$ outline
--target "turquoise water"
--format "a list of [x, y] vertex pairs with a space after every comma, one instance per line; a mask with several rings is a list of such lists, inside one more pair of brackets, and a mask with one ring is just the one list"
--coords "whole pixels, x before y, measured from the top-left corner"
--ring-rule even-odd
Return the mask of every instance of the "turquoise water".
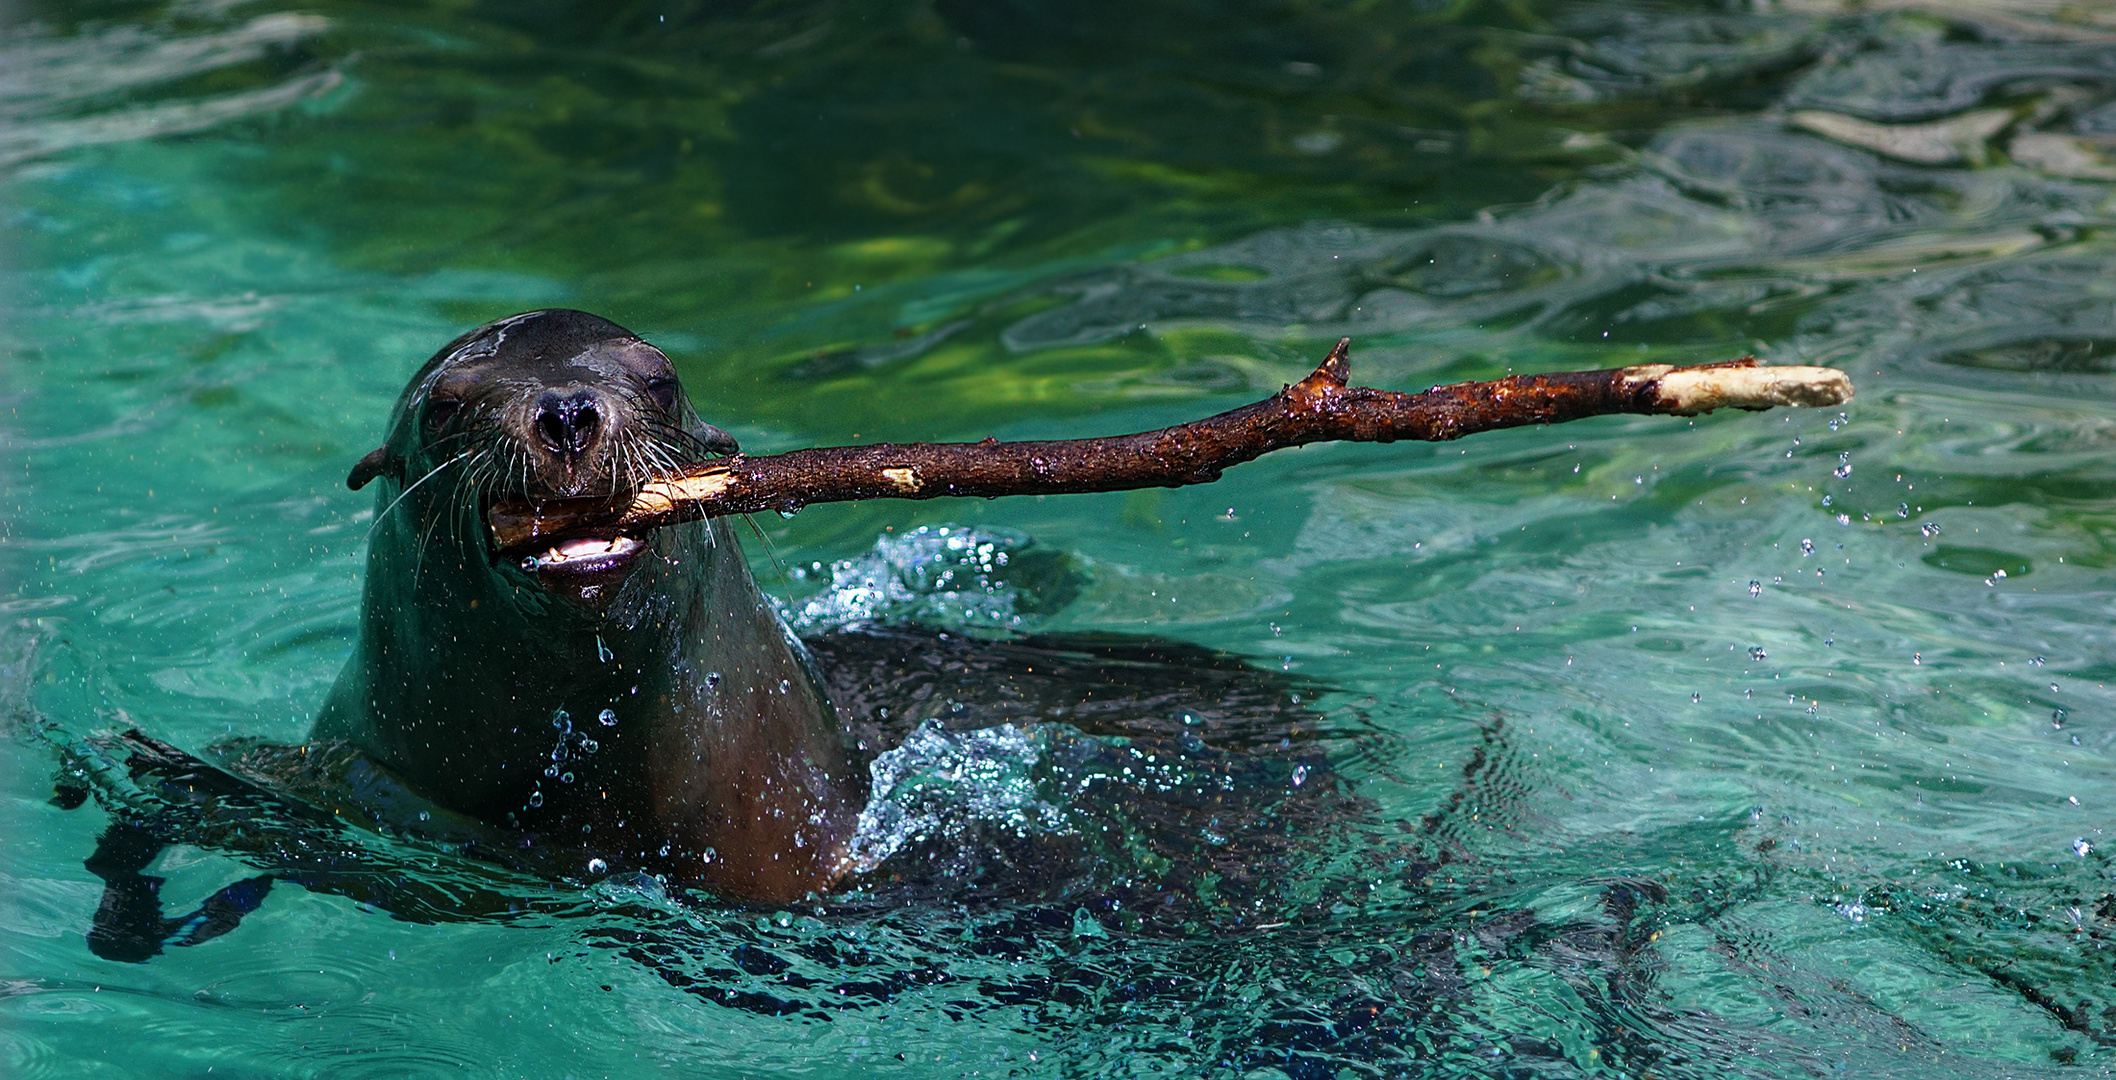
[[[2036, 3], [961, 3], [724, 5], [15, 4], [1, 17], [0, 716], [0, 1070], [11, 1076], [1207, 1075], [1212, 1076], [2008, 1076], [2107, 1068], [2116, 1059], [2110, 622], [2116, 523], [2110, 372], [2116, 369], [2116, 21], [2096, 7]], [[1244, 655], [1272, 693], [1306, 693], [1300, 750], [1330, 806], [1297, 814], [1283, 757], [1158, 778], [1177, 793], [1223, 779], [1261, 809], [1225, 826], [1254, 883], [1236, 902], [1154, 859], [1193, 842], [1110, 810], [1149, 782], [1122, 771], [1123, 741], [1053, 720], [914, 736], [878, 816], [985, 859], [979, 828], [1103, 837], [1093, 873], [1038, 896], [870, 888], [833, 902], [763, 913], [670, 894], [650, 879], [490, 867], [417, 838], [347, 827], [311, 840], [463, 905], [420, 912], [284, 883], [231, 933], [133, 965], [97, 959], [83, 944], [103, 887], [81, 864], [129, 788], [115, 775], [73, 811], [49, 803], [58, 770], [129, 727], [195, 752], [233, 736], [296, 743], [350, 646], [370, 501], [342, 487], [411, 369], [483, 319], [552, 304], [604, 313], [670, 351], [700, 412], [757, 451], [858, 441], [1105, 434], [1176, 422], [1262, 397], [1351, 335], [1355, 379], [1395, 389], [1521, 371], [1758, 357], [1845, 367], [1860, 393], [1844, 410], [1589, 421], [1431, 446], [1320, 446], [1276, 454], [1203, 488], [1060, 499], [827, 506], [760, 520], [751, 560], [805, 632], [897, 619], [980, 634], [1147, 634]], [[175, 845], [153, 866], [172, 914], [278, 862], [235, 843]], [[1174, 883], [1184, 894], [1161, 916], [1115, 902]], [[979, 543], [1046, 572], [988, 574]]]

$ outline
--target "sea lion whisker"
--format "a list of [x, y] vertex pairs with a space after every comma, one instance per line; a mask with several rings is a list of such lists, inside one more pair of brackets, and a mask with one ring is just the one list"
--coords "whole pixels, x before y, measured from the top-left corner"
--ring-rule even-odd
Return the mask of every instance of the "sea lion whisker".
[[657, 433], [665, 436], [671, 441], [679, 444], [688, 451], [688, 466], [722, 453], [695, 432], [670, 421], [655, 419], [649, 424]]
[[464, 459], [470, 453], [466, 450], [456, 454], [438, 464], [412, 484], [408, 486], [377, 515], [368, 533], [367, 539], [371, 540], [375, 531], [392, 510], [415, 490], [450, 466]]

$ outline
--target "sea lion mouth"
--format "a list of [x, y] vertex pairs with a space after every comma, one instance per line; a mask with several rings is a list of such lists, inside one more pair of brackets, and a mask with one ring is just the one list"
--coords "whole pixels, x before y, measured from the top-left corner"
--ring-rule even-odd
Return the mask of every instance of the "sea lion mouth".
[[[648, 538], [652, 530], [589, 526], [549, 534], [495, 552], [496, 561], [513, 561], [547, 587], [576, 589], [584, 585], [606, 584], [622, 576], [651, 546]], [[530, 512], [556, 507], [565, 501], [531, 504]], [[487, 509], [488, 524], [502, 507], [496, 503]], [[508, 507], [509, 512], [520, 513], [522, 507]]]
[[583, 534], [555, 539], [542, 551], [525, 557], [525, 563], [534, 560], [534, 569], [540, 572], [592, 573], [614, 569], [637, 558], [648, 546], [643, 539], [621, 534], [604, 535]]

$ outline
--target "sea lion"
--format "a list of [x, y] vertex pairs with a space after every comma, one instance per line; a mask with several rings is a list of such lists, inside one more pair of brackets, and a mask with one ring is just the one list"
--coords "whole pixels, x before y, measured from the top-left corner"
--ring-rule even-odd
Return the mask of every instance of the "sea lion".
[[618, 325], [585, 312], [544, 309], [488, 323], [446, 345], [416, 373], [398, 401], [385, 442], [351, 470], [351, 488], [380, 480], [356, 646], [316, 720], [311, 738], [351, 742], [421, 795], [459, 813], [519, 829], [537, 842], [570, 845], [738, 900], [781, 904], [830, 887], [848, 867], [847, 845], [864, 798], [864, 778], [852, 766], [843, 729], [804, 649], [757, 588], [729, 525], [716, 519], [631, 534], [595, 529], [540, 542], [536, 551], [495, 550], [485, 516], [497, 499], [625, 499], [650, 476], [736, 449], [733, 439], [697, 418], [666, 355]]

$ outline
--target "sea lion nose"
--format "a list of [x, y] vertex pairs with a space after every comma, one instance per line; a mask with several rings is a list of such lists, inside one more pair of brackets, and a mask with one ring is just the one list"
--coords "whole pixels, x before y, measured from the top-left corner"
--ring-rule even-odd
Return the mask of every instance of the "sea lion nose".
[[576, 457], [591, 445], [602, 423], [595, 394], [592, 390], [582, 389], [569, 393], [546, 391], [537, 398], [536, 428], [540, 437], [552, 451]]

